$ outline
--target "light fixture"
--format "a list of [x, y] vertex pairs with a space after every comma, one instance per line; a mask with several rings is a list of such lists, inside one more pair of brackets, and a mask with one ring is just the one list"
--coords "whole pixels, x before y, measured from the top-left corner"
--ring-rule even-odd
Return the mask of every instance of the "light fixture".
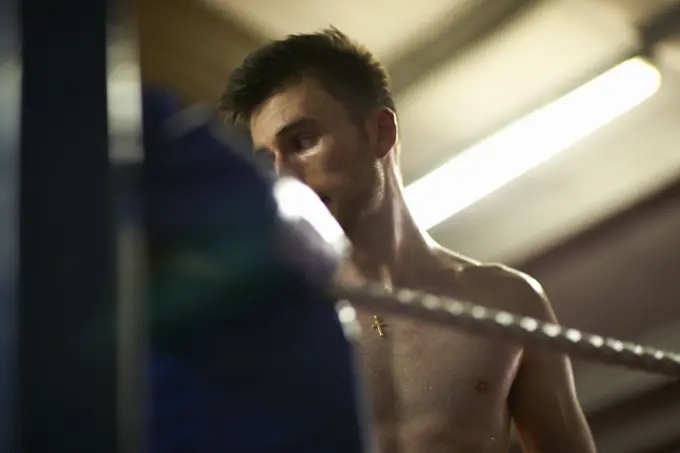
[[643, 58], [635, 57], [620, 64], [566, 95], [520, 119], [459, 154], [438, 168], [409, 185], [405, 190], [406, 202], [417, 224], [425, 230], [433, 227], [555, 155], [649, 98], [658, 90], [661, 84], [661, 76], [657, 69]]

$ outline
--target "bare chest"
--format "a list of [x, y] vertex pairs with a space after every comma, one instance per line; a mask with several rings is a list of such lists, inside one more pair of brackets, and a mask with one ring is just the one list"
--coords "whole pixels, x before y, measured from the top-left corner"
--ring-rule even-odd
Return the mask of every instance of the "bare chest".
[[[411, 451], [406, 445], [413, 445], [413, 452], [422, 447], [434, 452], [439, 444], [450, 451], [462, 451], [466, 448], [475, 451], [495, 451], [493, 443], [504, 444], [508, 426], [506, 401], [521, 355], [520, 348], [423, 322], [392, 316], [377, 316], [384, 336], [380, 336], [372, 313], [359, 311], [358, 315], [362, 330], [362, 364], [373, 403], [375, 420], [386, 451]], [[481, 446], [478, 442], [489, 443], [489, 448]], [[455, 439], [446, 439], [455, 432]], [[397, 443], [405, 447], [400, 450]], [[452, 448], [455, 443], [460, 448]]]

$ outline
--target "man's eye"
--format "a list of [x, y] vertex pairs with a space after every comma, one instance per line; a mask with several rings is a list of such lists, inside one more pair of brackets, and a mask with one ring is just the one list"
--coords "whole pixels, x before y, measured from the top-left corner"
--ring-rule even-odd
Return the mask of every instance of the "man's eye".
[[303, 151], [313, 147], [316, 143], [317, 140], [316, 137], [309, 135], [302, 135], [294, 138], [293, 142], [295, 147], [297, 151]]

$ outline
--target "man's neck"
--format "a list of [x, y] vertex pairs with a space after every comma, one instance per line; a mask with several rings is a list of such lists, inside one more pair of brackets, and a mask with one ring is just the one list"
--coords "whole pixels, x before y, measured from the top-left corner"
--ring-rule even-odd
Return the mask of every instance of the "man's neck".
[[400, 186], [392, 181], [388, 182], [382, 202], [376, 210], [363, 216], [351, 239], [353, 244], [353, 253], [351, 263], [355, 271], [363, 278], [380, 281], [389, 287], [393, 284], [399, 285], [399, 281], [413, 270], [413, 263], [426, 264], [429, 260], [431, 253], [427, 238], [416, 225], [407, 207]]

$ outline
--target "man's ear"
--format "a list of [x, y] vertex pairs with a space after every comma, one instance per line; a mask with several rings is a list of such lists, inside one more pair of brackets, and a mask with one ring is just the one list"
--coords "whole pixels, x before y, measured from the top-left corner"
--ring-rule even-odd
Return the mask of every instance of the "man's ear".
[[395, 148], [398, 140], [398, 126], [396, 114], [395, 112], [388, 108], [381, 108], [377, 113], [376, 157], [381, 160], [388, 155], [391, 150]]

